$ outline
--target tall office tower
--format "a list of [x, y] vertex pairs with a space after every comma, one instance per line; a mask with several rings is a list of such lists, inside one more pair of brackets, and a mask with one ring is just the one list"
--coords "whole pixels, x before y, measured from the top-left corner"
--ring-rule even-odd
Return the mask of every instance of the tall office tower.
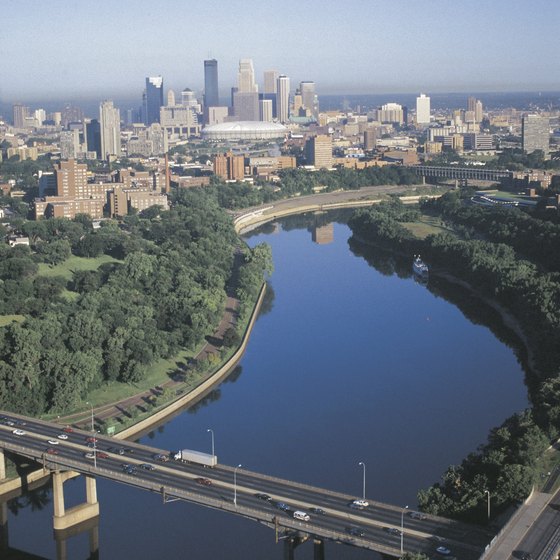
[[282, 123], [287, 122], [289, 117], [289, 105], [290, 83], [290, 78], [284, 75], [280, 75], [277, 80], [277, 116], [278, 120]]
[[469, 96], [467, 100], [467, 110], [470, 111], [475, 111], [475, 107], [477, 99], [475, 97], [471, 96]]
[[186, 107], [195, 108], [198, 104], [198, 103], [193, 91], [189, 88], [185, 88], [181, 93], [181, 104]]
[[167, 106], [175, 106], [176, 102], [175, 98], [175, 94], [173, 90], [171, 89], [169, 89], [167, 95]]
[[99, 121], [97, 119], [93, 119], [88, 123], [86, 123], [86, 143], [88, 152], [95, 152], [97, 159], [101, 159], [101, 130]]
[[260, 120], [266, 122], [272, 122], [273, 118], [273, 109], [272, 100], [268, 99], [260, 99], [259, 102], [260, 116]]
[[481, 101], [477, 100], [475, 104], [475, 110], [474, 108], [475, 114], [475, 122], [479, 123], [482, 121], [483, 117], [483, 105]]
[[146, 87], [144, 101], [144, 123], [148, 126], [155, 122], [159, 122], [160, 108], [164, 105], [163, 88], [163, 79], [160, 75], [155, 77], [146, 77]]
[[234, 115], [238, 121], [256, 121], [260, 120], [259, 101], [258, 92], [243, 92], [235, 91], [233, 94], [233, 107]]
[[119, 109], [115, 108], [112, 101], [103, 101], [100, 106], [100, 119], [101, 159], [108, 159], [112, 156], [119, 156], [121, 153], [120, 128], [120, 113]]
[[527, 115], [522, 118], [522, 148], [524, 152], [529, 154], [537, 150], [542, 150], [547, 159], [550, 152], [549, 142], [550, 130], [550, 122], [549, 118], [538, 115]]
[[242, 93], [247, 93], [258, 92], [258, 88], [255, 82], [254, 73], [253, 63], [252, 59], [241, 59], [239, 63], [238, 82], [238, 91]]
[[74, 198], [79, 198], [88, 195], [87, 180], [87, 165], [78, 163], [73, 158], [68, 161], [62, 161], [58, 163], [55, 169], [56, 181], [56, 196], [60, 196]]
[[302, 103], [304, 108], [316, 119], [318, 118], [319, 108], [318, 98], [315, 89], [315, 82], [311, 81], [301, 81], [300, 84], [300, 90], [302, 98]]
[[305, 153], [308, 165], [313, 165], [316, 169], [324, 168], [328, 168], [332, 167], [332, 138], [328, 135], [318, 135], [308, 139], [305, 144]]
[[25, 106], [21, 104], [13, 104], [13, 123], [15, 128], [25, 128], [25, 120], [29, 115], [29, 107]]
[[218, 76], [218, 64], [216, 59], [204, 60], [204, 107], [219, 106]]
[[279, 75], [276, 70], [268, 70], [264, 72], [264, 85], [263, 92], [266, 94], [277, 94], [277, 80]]
[[422, 124], [430, 124], [430, 97], [426, 96], [427, 95], [421, 93], [419, 97], [416, 98], [416, 123], [421, 125]]

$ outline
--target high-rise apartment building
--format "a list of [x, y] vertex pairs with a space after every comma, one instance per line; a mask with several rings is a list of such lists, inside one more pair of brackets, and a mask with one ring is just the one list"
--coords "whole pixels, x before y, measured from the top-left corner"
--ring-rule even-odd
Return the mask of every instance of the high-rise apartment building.
[[420, 96], [416, 98], [416, 123], [420, 125], [430, 123], [430, 98], [424, 94], [420, 94]]
[[383, 123], [402, 124], [404, 121], [404, 115], [403, 108], [400, 104], [394, 103], [387, 103], [379, 108], [377, 112], [377, 120]]
[[289, 117], [289, 106], [290, 84], [290, 79], [285, 75], [280, 75], [277, 80], [277, 116], [278, 120], [282, 123], [287, 122]]
[[326, 168], [328, 169], [332, 167], [333, 160], [332, 155], [332, 138], [328, 135], [317, 135], [308, 139], [305, 144], [305, 152], [307, 163], [318, 169], [322, 168]]
[[112, 156], [120, 156], [121, 152], [120, 129], [120, 113], [119, 109], [114, 107], [112, 101], [103, 101], [100, 106], [100, 119], [101, 159], [108, 159]]
[[545, 156], [548, 157], [550, 152], [549, 140], [550, 134], [550, 121], [548, 117], [544, 117], [539, 115], [534, 114], [532, 115], [527, 115], [522, 118], [522, 148], [524, 152], [529, 154], [537, 150], [542, 150]]
[[60, 143], [61, 159], [72, 159], [77, 158], [80, 152], [80, 134], [78, 129], [72, 129], [74, 130], [61, 131], [60, 136]]
[[29, 107], [23, 105], [19, 103], [13, 105], [13, 123], [15, 128], [24, 128], [26, 123], [26, 119], [29, 115]]
[[68, 161], [60, 161], [55, 168], [56, 184], [56, 196], [60, 197], [79, 198], [84, 198], [92, 194], [88, 192], [87, 173], [87, 165], [78, 163], [76, 160], [72, 159]]
[[251, 93], [258, 92], [258, 88], [255, 82], [254, 70], [253, 63], [252, 59], [241, 59], [239, 63], [238, 80], [238, 92], [245, 93]]
[[245, 171], [245, 160], [244, 156], [237, 156], [230, 152], [223, 154], [219, 154], [214, 157], [213, 166], [214, 173], [225, 180], [235, 181], [244, 179]]
[[318, 118], [319, 106], [318, 99], [315, 88], [315, 82], [311, 81], [301, 81], [300, 84], [300, 91], [302, 99], [302, 105], [305, 110], [309, 112], [311, 116], [317, 120]]
[[155, 122], [159, 122], [160, 108], [164, 105], [163, 86], [163, 79], [160, 75], [155, 77], [146, 77], [146, 87], [144, 97], [144, 112], [143, 116], [145, 124], [148, 126]]
[[218, 64], [216, 59], [204, 60], [204, 107], [210, 107], [219, 106], [218, 76]]

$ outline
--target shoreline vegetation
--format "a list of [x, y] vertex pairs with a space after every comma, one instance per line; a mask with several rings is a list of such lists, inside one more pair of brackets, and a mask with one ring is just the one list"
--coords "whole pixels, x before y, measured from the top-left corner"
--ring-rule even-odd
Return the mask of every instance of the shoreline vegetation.
[[[553, 444], [560, 434], [560, 383], [558, 376], [560, 357], [557, 348], [559, 313], [554, 303], [559, 301], [560, 286], [555, 259], [545, 261], [542, 247], [537, 251], [527, 251], [532, 231], [545, 229], [550, 233], [559, 235], [560, 228], [516, 209], [470, 207], [466, 202], [470, 193], [450, 192], [435, 200], [421, 202], [418, 208], [405, 207], [397, 200], [355, 212], [350, 221], [354, 239], [409, 257], [411, 263], [414, 254], [421, 254], [429, 264], [434, 274], [469, 291], [499, 314], [503, 325], [512, 332], [526, 348], [526, 381], [533, 406], [506, 419], [502, 425], [491, 430], [487, 442], [471, 453], [458, 465], [449, 466], [439, 482], [418, 493], [419, 508], [425, 512], [477, 523], [487, 523], [486, 491], [490, 492], [494, 519], [524, 500], [550, 473], [559, 461], [558, 453]], [[419, 221], [426, 216], [439, 219], [448, 230], [418, 238], [404, 224]]]

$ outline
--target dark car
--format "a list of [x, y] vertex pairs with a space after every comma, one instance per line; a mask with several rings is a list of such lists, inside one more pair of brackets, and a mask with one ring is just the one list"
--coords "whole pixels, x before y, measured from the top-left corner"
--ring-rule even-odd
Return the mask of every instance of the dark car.
[[362, 537], [366, 534], [365, 533], [364, 530], [358, 527], [346, 527], [346, 532], [353, 536]]
[[98, 439], [92, 436], [89, 436], [85, 438], [85, 441], [88, 443], [97, 443]]
[[275, 506], [279, 509], [283, 511], [287, 511], [291, 508], [285, 503], [281, 502], [276, 502]]
[[147, 463], [143, 463], [139, 465], [140, 468], [151, 471], [155, 470], [155, 466]]
[[269, 501], [271, 500], [271, 496], [267, 494], [263, 493], [258, 493], [254, 495], [256, 496], [255, 497], [262, 500]]
[[199, 477], [195, 479], [196, 483], [202, 485], [206, 486], [210, 486], [212, 485], [212, 481], [206, 478], [200, 477]]
[[106, 453], [101, 451], [98, 451], [97, 454], [97, 458], [106, 459], [110, 456]]
[[158, 461], [165, 462], [169, 461], [169, 459], [166, 455], [162, 454], [155, 454], [153, 457], [154, 459]]
[[384, 530], [389, 533], [391, 534], [400, 536], [401, 535], [401, 531], [400, 530], [393, 527], [384, 527]]
[[54, 448], [48, 448], [46, 451], [47, 454], [58, 454], [58, 450]]
[[316, 507], [312, 507], [308, 510], [312, 513], [320, 515], [324, 515], [327, 513], [321, 508]]

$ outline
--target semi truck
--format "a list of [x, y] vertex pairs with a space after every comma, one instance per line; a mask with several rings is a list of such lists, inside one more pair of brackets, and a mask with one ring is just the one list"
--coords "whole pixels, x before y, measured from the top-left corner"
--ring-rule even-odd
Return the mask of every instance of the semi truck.
[[206, 453], [188, 449], [182, 449], [173, 454], [174, 460], [184, 462], [190, 462], [194, 463], [201, 464], [207, 467], [213, 467], [217, 465], [218, 461], [216, 455], [208, 454]]

